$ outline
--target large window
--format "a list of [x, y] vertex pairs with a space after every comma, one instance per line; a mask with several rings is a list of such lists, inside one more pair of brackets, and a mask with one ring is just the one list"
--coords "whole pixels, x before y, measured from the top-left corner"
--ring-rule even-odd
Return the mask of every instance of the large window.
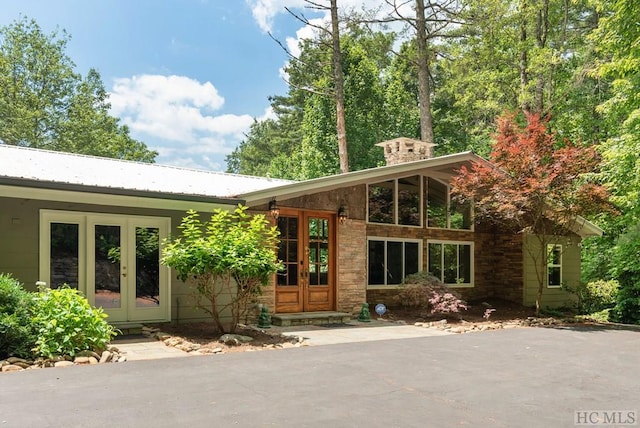
[[420, 271], [421, 249], [421, 241], [417, 240], [398, 240], [382, 238], [370, 238], [368, 241], [368, 284], [376, 286], [391, 285], [399, 285], [406, 276]]
[[428, 271], [444, 283], [450, 286], [473, 287], [473, 242], [428, 241]]
[[431, 177], [426, 177], [427, 199], [427, 226], [437, 228], [466, 229], [471, 229], [471, 207], [467, 204], [461, 204], [451, 198], [449, 186]]
[[551, 244], [547, 246], [547, 287], [561, 287], [562, 283], [562, 245], [556, 244]]
[[421, 179], [418, 175], [371, 184], [368, 187], [368, 221], [373, 223], [394, 224], [409, 226], [421, 226]]

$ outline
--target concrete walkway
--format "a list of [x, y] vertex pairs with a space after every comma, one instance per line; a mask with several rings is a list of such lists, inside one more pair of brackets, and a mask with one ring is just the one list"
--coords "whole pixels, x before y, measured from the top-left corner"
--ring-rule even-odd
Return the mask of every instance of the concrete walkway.
[[[310, 346], [327, 345], [397, 339], [402, 339], [448, 335], [452, 333], [436, 329], [418, 327], [411, 325], [402, 325], [381, 321], [373, 320], [369, 323], [363, 323], [356, 321], [336, 326], [317, 326], [313, 325], [288, 327], [273, 327], [267, 331], [271, 334], [282, 334], [286, 336], [295, 336], [304, 338], [306, 344]], [[188, 353], [171, 346], [167, 346], [161, 341], [141, 335], [137, 336], [127, 336], [116, 340], [111, 344], [118, 348], [120, 352], [126, 355], [128, 361], [147, 360], [183, 357], [198, 355]]]
[[363, 323], [356, 321], [351, 321], [350, 323], [334, 327], [316, 326], [276, 327], [272, 328], [274, 333], [280, 333], [287, 336], [296, 336], [304, 338], [306, 343], [311, 346], [318, 345], [326, 345], [384, 340], [416, 338], [448, 335], [452, 333], [436, 329], [418, 327], [411, 325], [402, 325], [388, 322], [372, 320], [370, 323]]

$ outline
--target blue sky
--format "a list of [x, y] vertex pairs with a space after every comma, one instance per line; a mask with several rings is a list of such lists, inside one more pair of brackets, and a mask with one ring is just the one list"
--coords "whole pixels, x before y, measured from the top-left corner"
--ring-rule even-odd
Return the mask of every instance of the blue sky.
[[[238, 145], [254, 119], [268, 117], [269, 95], [284, 95], [288, 89], [280, 71], [287, 61], [287, 54], [267, 35], [268, 30], [294, 50], [298, 39], [311, 31], [285, 11], [285, 6], [300, 10], [302, 0], [2, 0], [1, 26], [7, 25], [22, 15], [36, 20], [46, 34], [58, 29], [64, 29], [72, 36], [66, 51], [76, 65], [76, 70], [84, 75], [92, 67], [99, 71], [106, 88], [111, 93], [112, 113], [130, 127], [133, 136], [159, 152], [158, 163], [215, 170], [225, 170], [224, 157]], [[358, 7], [367, 0], [342, 0], [339, 5]], [[368, 7], [383, 0], [366, 1]], [[323, 19], [307, 11], [308, 16]]]

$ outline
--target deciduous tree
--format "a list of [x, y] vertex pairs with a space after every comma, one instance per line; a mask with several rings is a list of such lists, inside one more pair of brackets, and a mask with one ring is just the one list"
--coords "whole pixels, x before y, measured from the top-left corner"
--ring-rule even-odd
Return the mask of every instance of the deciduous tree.
[[580, 216], [608, 207], [608, 194], [604, 187], [586, 179], [586, 174], [594, 171], [597, 166], [597, 157], [593, 146], [580, 146], [569, 141], [558, 141], [553, 133], [549, 132], [545, 121], [536, 114], [525, 114], [526, 124], [523, 128], [518, 123], [514, 114], [500, 117], [493, 147], [490, 157], [491, 164], [477, 163], [468, 168], [463, 166], [453, 181], [453, 191], [462, 201], [474, 203], [476, 218], [530, 236], [537, 245], [527, 245], [525, 239], [525, 250], [533, 260], [538, 284], [536, 308], [539, 312], [545, 283], [548, 257], [548, 244], [558, 243], [574, 229]]

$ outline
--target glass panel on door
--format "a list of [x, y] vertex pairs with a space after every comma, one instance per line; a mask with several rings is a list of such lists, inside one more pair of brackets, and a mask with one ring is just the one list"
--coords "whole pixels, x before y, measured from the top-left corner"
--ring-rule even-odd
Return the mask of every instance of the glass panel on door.
[[52, 222], [50, 225], [50, 288], [55, 289], [65, 284], [72, 288], [78, 289], [79, 281], [79, 224], [69, 223], [56, 223]]
[[95, 306], [105, 308], [122, 308], [121, 282], [120, 278], [121, 266], [121, 226], [95, 225]]
[[328, 285], [329, 257], [329, 219], [309, 218], [309, 254], [308, 258], [309, 270], [309, 286]]
[[159, 276], [160, 272], [159, 254], [160, 250], [159, 229], [152, 227], [135, 227], [136, 247], [136, 261], [135, 266], [136, 278], [136, 298], [135, 303], [136, 307], [156, 307], [160, 305], [160, 290], [159, 286], [160, 280]]

